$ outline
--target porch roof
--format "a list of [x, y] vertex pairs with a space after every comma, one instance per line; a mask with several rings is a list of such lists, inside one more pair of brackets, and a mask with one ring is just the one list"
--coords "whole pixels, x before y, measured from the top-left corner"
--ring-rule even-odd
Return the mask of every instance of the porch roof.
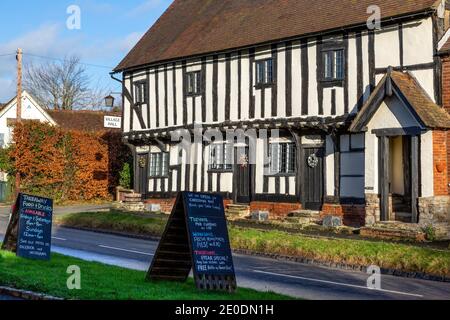
[[393, 95], [393, 89], [397, 92], [400, 98], [411, 110], [416, 117], [426, 128], [435, 129], [450, 129], [450, 115], [442, 108], [434, 102], [412, 74], [408, 72], [394, 71], [390, 69], [377, 86], [367, 101], [354, 120], [350, 127], [350, 132], [359, 132], [363, 131], [374, 115], [386, 97]]

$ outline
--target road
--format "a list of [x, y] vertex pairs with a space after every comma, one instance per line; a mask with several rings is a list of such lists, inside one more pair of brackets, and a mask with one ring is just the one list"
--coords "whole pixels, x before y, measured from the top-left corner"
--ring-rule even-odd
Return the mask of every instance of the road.
[[[57, 215], [71, 213], [90, 212], [94, 212], [111, 208], [111, 204], [103, 204], [97, 205], [94, 204], [90, 205], [77, 205], [60, 207], [56, 206], [54, 209], [54, 214]], [[2, 216], [9, 215], [11, 206], [5, 205], [1, 205], [0, 208], [0, 216]]]
[[[366, 285], [368, 276], [364, 273], [351, 271], [339, 270], [316, 266], [237, 254], [233, 256], [239, 286], [264, 291], [271, 291], [301, 298], [316, 300], [334, 299], [339, 300], [405, 300], [442, 299], [450, 300], [450, 283], [446, 283], [389, 276], [382, 276], [382, 290], [369, 290]], [[55, 227], [53, 231], [53, 251], [82, 259], [120, 266], [137, 270], [147, 270], [159, 243], [151, 241], [98, 233]], [[5, 232], [8, 215], [0, 213], [0, 240]]]

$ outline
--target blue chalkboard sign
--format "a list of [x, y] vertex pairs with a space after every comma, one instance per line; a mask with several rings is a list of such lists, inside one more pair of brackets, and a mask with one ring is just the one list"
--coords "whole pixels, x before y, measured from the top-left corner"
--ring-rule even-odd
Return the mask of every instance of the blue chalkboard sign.
[[227, 227], [222, 197], [219, 195], [187, 192], [183, 194], [186, 210], [194, 265], [194, 269], [197, 274], [218, 275], [235, 275]]
[[223, 199], [220, 195], [214, 194], [187, 192], [180, 192], [178, 197], [154, 258], [147, 277], [150, 280], [161, 280], [186, 281], [192, 268], [195, 282], [199, 289], [204, 290], [223, 291], [234, 292], [237, 286], [224, 208]]
[[20, 194], [15, 207], [19, 214], [17, 243], [17, 255], [21, 257], [40, 260], [50, 260], [51, 244], [52, 220], [53, 212], [53, 200], [45, 198], [24, 194]]

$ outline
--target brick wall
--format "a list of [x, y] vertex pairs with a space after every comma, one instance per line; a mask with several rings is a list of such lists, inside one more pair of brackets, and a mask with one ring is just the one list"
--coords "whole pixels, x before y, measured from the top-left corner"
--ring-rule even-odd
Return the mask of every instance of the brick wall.
[[[442, 100], [443, 106], [450, 114], [450, 56], [447, 56], [442, 59], [442, 81], [443, 85], [442, 92]], [[450, 182], [450, 130], [447, 134], [447, 178]], [[450, 195], [450, 187], [447, 183], [447, 194]]]
[[[161, 211], [165, 213], [171, 213], [174, 205], [175, 205], [176, 198], [164, 199], [158, 199], [152, 198], [145, 200], [146, 205], [147, 204], [157, 204], [161, 206]], [[224, 199], [224, 208], [228, 207], [226, 206], [233, 203], [233, 201], [232, 200]]]
[[289, 213], [297, 210], [301, 210], [302, 208], [301, 204], [295, 203], [288, 203], [268, 202], [253, 202], [250, 204], [250, 208], [251, 212], [260, 210], [261, 211], [269, 211], [271, 215], [271, 218], [279, 218], [286, 217]]
[[360, 227], [365, 225], [365, 219], [366, 211], [365, 205], [348, 205], [324, 204], [321, 214], [321, 219], [328, 215], [341, 217], [344, 225], [349, 226], [356, 227]]
[[448, 140], [448, 132], [444, 131], [435, 130], [433, 133], [433, 152], [434, 188], [434, 192], [435, 196], [449, 195], [448, 181], [449, 177], [448, 172], [448, 150], [447, 146]]
[[171, 213], [171, 212], [176, 200], [176, 198], [172, 198], [168, 199], [149, 199], [144, 202], [147, 204], [156, 204], [161, 206], [161, 211], [165, 213]]

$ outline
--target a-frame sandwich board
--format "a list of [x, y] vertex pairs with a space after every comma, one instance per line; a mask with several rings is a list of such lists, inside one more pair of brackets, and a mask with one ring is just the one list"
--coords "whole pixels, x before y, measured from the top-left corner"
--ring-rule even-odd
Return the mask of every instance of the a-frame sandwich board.
[[178, 195], [167, 225], [147, 275], [147, 280], [154, 281], [160, 280], [185, 282], [193, 268], [194, 278], [197, 288], [201, 290], [234, 292], [237, 286], [222, 197], [220, 195], [188, 192], [182, 192]]

